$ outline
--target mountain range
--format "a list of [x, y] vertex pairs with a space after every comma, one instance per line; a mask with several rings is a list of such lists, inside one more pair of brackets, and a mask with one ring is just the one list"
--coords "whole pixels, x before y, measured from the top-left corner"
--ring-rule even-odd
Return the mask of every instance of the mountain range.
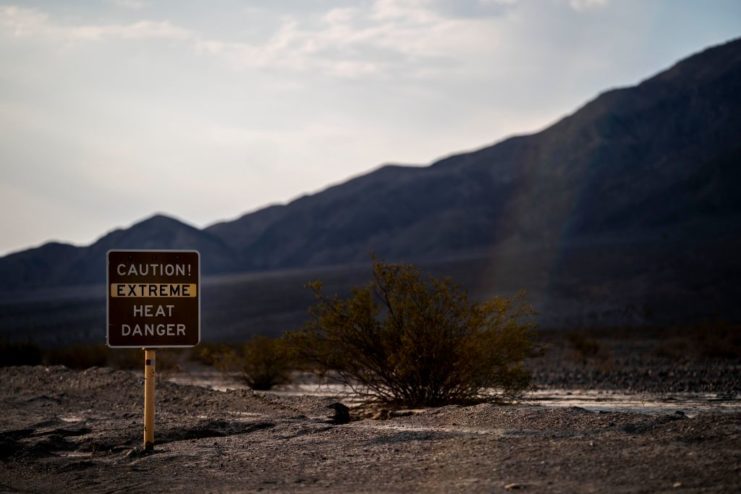
[[[741, 238], [741, 38], [697, 53], [635, 86], [607, 91], [539, 133], [512, 137], [482, 149], [450, 156], [425, 167], [389, 165], [314, 194], [200, 229], [159, 214], [124, 229], [113, 230], [88, 247], [51, 243], [0, 258], [0, 293], [48, 287], [100, 283], [105, 279], [105, 251], [114, 248], [199, 249], [206, 275], [366, 263], [371, 252], [384, 259], [423, 262], [486, 256], [496, 258], [497, 270], [514, 269], [524, 289], [535, 283], [556, 301], [580, 280], [589, 279], [593, 295], [620, 278], [634, 280], [620, 285], [620, 290], [634, 290], [639, 276], [641, 288], [674, 293], [665, 284], [689, 293], [730, 299], [718, 302], [716, 312], [723, 312], [739, 292], [732, 281], [740, 271], [737, 250]], [[678, 299], [668, 295], [663, 304], [668, 307]]]

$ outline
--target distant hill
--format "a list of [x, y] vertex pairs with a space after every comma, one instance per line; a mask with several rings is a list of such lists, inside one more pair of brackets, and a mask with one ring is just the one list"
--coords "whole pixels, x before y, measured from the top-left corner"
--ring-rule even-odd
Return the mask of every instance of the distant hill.
[[117, 229], [107, 234], [88, 247], [79, 247], [58, 243], [49, 243], [40, 247], [8, 255], [0, 259], [0, 287], [5, 290], [10, 290], [96, 283], [105, 281], [105, 253], [110, 249], [196, 249], [200, 251], [204, 272], [213, 273], [227, 272], [239, 268], [231, 250], [220, 238], [169, 217], [161, 215], [155, 215], [126, 229]]
[[[288, 204], [273, 206], [200, 230], [170, 218], [158, 215], [124, 230], [115, 230], [86, 248], [55, 243], [0, 258], [0, 289], [5, 291], [103, 281], [104, 252], [110, 248], [195, 248], [201, 250], [205, 274], [245, 272], [366, 262], [371, 251], [386, 259], [429, 262], [468, 256], [496, 256], [500, 272], [505, 266], [524, 289], [536, 285], [550, 304], [561, 304], [564, 293], [594, 297], [654, 290], [665, 298], [650, 303], [659, 307], [677, 305], [673, 290], [681, 290], [685, 301], [692, 295], [733, 298], [731, 278], [738, 268], [736, 247], [741, 237], [741, 99], [741, 39], [693, 55], [665, 71], [633, 87], [607, 91], [572, 114], [537, 134], [513, 137], [476, 151], [454, 155], [424, 167], [388, 166]], [[590, 293], [579, 294], [588, 285]], [[725, 302], [716, 302], [720, 312]]]

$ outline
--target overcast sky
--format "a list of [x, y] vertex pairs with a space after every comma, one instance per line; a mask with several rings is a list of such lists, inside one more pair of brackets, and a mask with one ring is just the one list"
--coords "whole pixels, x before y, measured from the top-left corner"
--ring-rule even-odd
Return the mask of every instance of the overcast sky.
[[116, 226], [127, 226], [158, 211], [200, 227], [317, 190], [390, 162], [423, 165], [451, 153], [481, 147], [509, 135], [537, 131], [608, 88], [633, 84], [703, 48], [741, 35], [741, 2], [661, 0], [524, 0], [232, 1], [83, 0], [0, 2], [0, 254], [56, 240], [86, 245]]

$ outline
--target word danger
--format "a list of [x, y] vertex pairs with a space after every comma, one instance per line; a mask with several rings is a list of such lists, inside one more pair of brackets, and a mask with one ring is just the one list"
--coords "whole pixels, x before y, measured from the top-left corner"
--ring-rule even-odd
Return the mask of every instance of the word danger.
[[186, 325], [181, 323], [161, 323], [151, 324], [145, 323], [143, 324], [121, 324], [121, 336], [180, 336], [186, 334]]
[[151, 297], [197, 297], [197, 284], [163, 283], [114, 283], [110, 285], [111, 289], [110, 297], [132, 297], [136, 298]]

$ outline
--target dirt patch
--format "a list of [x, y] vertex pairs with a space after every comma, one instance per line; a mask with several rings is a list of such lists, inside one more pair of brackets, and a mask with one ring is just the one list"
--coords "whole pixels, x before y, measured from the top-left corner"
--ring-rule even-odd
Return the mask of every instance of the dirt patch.
[[390, 414], [381, 420], [362, 419], [338, 426], [327, 423], [334, 412], [326, 407], [337, 398], [254, 394], [250, 391], [218, 392], [198, 387], [160, 382], [157, 389], [156, 446], [152, 455], [141, 452], [142, 379], [138, 373], [97, 369], [79, 373], [62, 368], [25, 367], [0, 369], [0, 403], [4, 412], [0, 417], [0, 491], [60, 492], [133, 492], [270, 491], [293, 492], [502, 492], [512, 490], [527, 492], [654, 492], [659, 491], [706, 492], [741, 492], [741, 413], [701, 413], [693, 417], [677, 413], [653, 415], [619, 412], [592, 412], [579, 407], [553, 408], [529, 405], [497, 405], [451, 406]]

